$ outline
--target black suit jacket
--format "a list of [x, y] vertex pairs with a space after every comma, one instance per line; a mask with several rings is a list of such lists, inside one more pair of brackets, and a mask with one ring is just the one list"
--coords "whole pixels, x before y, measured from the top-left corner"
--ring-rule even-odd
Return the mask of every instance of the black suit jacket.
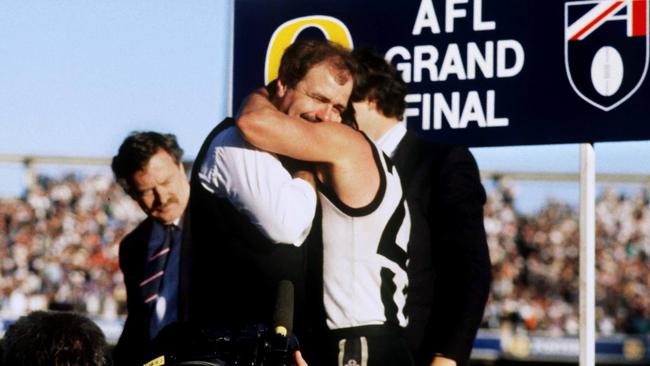
[[486, 199], [476, 162], [467, 148], [426, 142], [409, 130], [394, 152], [393, 161], [398, 169], [411, 214], [412, 224], [411, 238], [409, 244], [409, 288], [406, 311], [409, 316], [409, 325], [406, 330], [406, 337], [419, 365], [428, 365], [436, 353], [455, 360], [460, 365], [466, 364], [481, 320], [488, 295], [491, 279], [491, 269], [483, 221], [483, 206]]
[[119, 249], [119, 259], [120, 267], [123, 273], [127, 294], [127, 307], [128, 315], [122, 333], [114, 351], [115, 365], [141, 365], [140, 360], [145, 356], [149, 343], [149, 315], [142, 298], [139, 283], [144, 279], [148, 245], [152, 230], [153, 219], [147, 218], [122, 240]]
[[284, 279], [292, 281], [295, 287], [295, 319], [294, 330], [300, 329], [303, 308], [304, 290], [304, 247], [272, 243], [251, 223], [247, 216], [239, 212], [227, 199], [218, 197], [204, 188], [201, 184], [198, 173], [215, 136], [234, 124], [231, 118], [221, 123], [209, 134], [195, 160], [190, 184], [191, 190], [188, 214], [185, 223], [187, 228], [181, 265], [181, 288], [185, 291], [181, 299], [181, 318], [206, 328], [231, 328], [238, 329], [255, 323], [270, 323], [276, 299], [276, 291], [279, 281]]

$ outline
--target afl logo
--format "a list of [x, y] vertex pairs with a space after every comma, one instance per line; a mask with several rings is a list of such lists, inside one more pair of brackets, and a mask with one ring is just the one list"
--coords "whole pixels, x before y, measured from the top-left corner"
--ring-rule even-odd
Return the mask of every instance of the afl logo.
[[343, 22], [333, 17], [322, 15], [311, 15], [292, 19], [281, 24], [273, 33], [269, 42], [265, 58], [264, 79], [265, 85], [277, 78], [278, 71], [282, 55], [285, 49], [295, 41], [302, 31], [308, 28], [315, 28], [321, 31], [324, 37], [328, 40], [337, 43], [346, 48], [353, 49], [353, 43], [352, 38], [348, 29]]
[[605, 111], [609, 111], [615, 108], [632, 96], [644, 81], [648, 69], [649, 35], [648, 20], [649, 0], [584, 0], [565, 2], [565, 35], [564, 40], [566, 72], [571, 86], [580, 97], [592, 105]]

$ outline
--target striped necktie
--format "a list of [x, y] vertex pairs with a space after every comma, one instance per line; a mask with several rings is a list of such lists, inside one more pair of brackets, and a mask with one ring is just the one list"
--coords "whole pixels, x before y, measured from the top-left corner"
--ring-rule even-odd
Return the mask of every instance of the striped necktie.
[[145, 304], [153, 305], [158, 297], [164, 275], [166, 265], [171, 248], [174, 232], [177, 228], [173, 225], [164, 225], [164, 238], [163, 243], [159, 249], [152, 255], [148, 258], [145, 269], [146, 277], [140, 284], [141, 291], [143, 300]]

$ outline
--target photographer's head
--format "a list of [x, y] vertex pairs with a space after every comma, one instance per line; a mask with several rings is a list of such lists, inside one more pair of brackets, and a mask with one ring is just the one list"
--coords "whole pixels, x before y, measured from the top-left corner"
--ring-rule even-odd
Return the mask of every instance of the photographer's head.
[[124, 189], [139, 205], [147, 215], [165, 224], [170, 224], [181, 217], [187, 205], [189, 198], [189, 184], [181, 160], [183, 151], [179, 146], [174, 135], [170, 134], [161, 134], [154, 132], [134, 132], [124, 140], [112, 162], [112, 169], [118, 182]]
[[110, 365], [105, 337], [100, 328], [90, 320], [78, 314], [67, 312], [48, 312], [38, 311], [22, 317], [9, 327], [2, 340], [3, 350], [2, 365], [21, 366], [106, 366]]
[[276, 88], [273, 100], [279, 110], [293, 116], [297, 116], [312, 122], [329, 121], [341, 122], [341, 115], [347, 106], [354, 83], [355, 63], [349, 51], [333, 43], [326, 41], [309, 40], [296, 42], [286, 49], [281, 61]]

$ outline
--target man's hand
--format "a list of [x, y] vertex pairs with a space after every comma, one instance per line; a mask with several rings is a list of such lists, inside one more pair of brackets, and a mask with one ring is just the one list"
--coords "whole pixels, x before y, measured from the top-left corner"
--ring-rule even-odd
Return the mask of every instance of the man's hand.
[[297, 366], [308, 366], [307, 362], [304, 360], [302, 356], [300, 351], [296, 351], [294, 354]]
[[452, 359], [451, 359], [441, 356], [435, 356], [430, 366], [455, 366], [458, 364]]

